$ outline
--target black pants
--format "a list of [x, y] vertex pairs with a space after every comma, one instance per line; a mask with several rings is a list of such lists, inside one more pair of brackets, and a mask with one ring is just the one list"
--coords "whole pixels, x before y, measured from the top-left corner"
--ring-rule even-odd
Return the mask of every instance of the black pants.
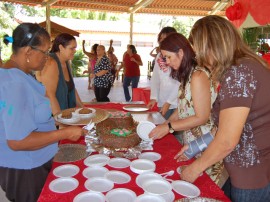
[[107, 88], [101, 87], [97, 87], [95, 86], [94, 90], [97, 102], [110, 102], [110, 99], [108, 98], [109, 92], [110, 94], [111, 85]]
[[5, 193], [6, 191], [6, 196], [10, 201], [17, 202], [36, 202], [40, 194], [45, 183], [47, 177], [51, 169], [52, 164], [52, 160], [51, 160], [39, 167], [27, 170], [21, 169], [15, 169], [0, 167], [0, 185]]

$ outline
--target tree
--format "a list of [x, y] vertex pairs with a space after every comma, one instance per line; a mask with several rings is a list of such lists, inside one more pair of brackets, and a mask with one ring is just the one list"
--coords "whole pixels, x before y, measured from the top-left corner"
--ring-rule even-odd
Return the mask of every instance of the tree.
[[6, 46], [3, 42], [3, 36], [6, 34], [10, 36], [12, 35], [13, 28], [14, 29], [18, 24], [14, 19], [15, 9], [14, 5], [8, 3], [4, 3], [0, 2], [0, 43], [1, 55], [0, 55], [3, 61], [5, 61], [10, 57], [11, 53], [11, 46], [10, 44]]

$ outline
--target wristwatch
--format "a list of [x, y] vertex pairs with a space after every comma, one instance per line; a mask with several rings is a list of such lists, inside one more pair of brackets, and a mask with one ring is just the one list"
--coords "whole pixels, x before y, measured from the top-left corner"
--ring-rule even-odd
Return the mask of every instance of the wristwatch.
[[172, 127], [170, 121], [168, 124], [170, 134], [171, 133], [173, 133], [175, 131]]

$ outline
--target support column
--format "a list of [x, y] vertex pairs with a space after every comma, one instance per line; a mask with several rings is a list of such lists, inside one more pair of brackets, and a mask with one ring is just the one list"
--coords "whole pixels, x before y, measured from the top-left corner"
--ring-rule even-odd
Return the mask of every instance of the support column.
[[129, 44], [133, 44], [133, 13], [130, 13], [130, 40]]
[[46, 4], [46, 29], [50, 36], [51, 36], [51, 28], [50, 13], [50, 5], [48, 4]]

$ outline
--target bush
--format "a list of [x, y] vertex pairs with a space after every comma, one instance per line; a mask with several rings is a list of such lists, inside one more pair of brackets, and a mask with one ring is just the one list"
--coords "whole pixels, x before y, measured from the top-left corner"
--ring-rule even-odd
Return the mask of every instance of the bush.
[[80, 69], [81, 71], [80, 67], [83, 67], [87, 65], [88, 63], [88, 59], [82, 51], [83, 50], [80, 50], [76, 52], [72, 61], [72, 65], [71, 63], [72, 69], [72, 73], [74, 77], [78, 77], [82, 76], [82, 72], [81, 74]]

